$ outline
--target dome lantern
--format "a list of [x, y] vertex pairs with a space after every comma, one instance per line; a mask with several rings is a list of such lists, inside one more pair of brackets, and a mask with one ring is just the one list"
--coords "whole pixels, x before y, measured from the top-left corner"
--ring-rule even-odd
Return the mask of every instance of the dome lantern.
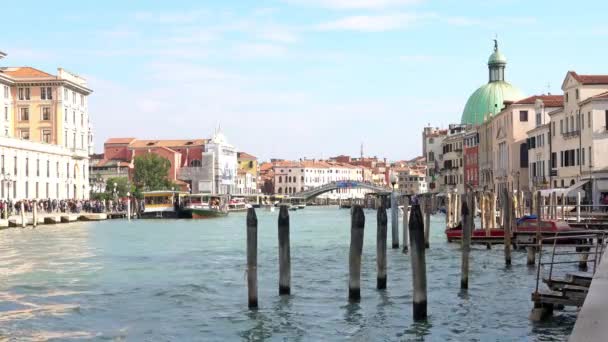
[[507, 62], [506, 58], [499, 50], [496, 38], [494, 41], [494, 50], [488, 60], [489, 78], [489, 82], [476, 90], [469, 98], [462, 113], [461, 123], [464, 124], [478, 125], [500, 112], [503, 108], [505, 101], [517, 101], [524, 97], [520, 90], [505, 81], [504, 72]]

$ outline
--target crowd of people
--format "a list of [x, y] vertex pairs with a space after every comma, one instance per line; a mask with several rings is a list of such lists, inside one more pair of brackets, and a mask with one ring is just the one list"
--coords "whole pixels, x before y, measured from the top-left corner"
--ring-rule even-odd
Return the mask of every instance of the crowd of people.
[[[37, 207], [37, 212], [42, 214], [47, 213], [79, 213], [83, 212], [92, 213], [122, 212], [127, 210], [127, 199], [114, 201], [112, 200], [78, 200], [70, 199], [66, 200], [46, 199], [40, 200], [20, 200], [16, 201], [10, 200], [0, 200], [0, 212], [4, 218], [13, 215], [20, 215], [22, 209], [27, 213], [31, 213], [36, 205]], [[136, 203], [138, 201], [132, 201], [132, 205]]]

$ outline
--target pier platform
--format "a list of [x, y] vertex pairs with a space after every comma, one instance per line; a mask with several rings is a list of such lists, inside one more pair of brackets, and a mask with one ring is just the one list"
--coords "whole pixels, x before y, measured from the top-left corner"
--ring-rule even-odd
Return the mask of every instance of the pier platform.
[[591, 282], [590, 288], [578, 315], [575, 325], [568, 341], [572, 342], [587, 341], [592, 342], [599, 341], [606, 341], [608, 336], [608, 253], [604, 253], [598, 268]]

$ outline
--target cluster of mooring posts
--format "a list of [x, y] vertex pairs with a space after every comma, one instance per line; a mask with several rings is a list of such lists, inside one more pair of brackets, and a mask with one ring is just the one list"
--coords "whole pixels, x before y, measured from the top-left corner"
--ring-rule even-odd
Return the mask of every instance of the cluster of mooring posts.
[[[425, 245], [428, 241], [428, 229], [425, 229], [425, 223], [431, 220], [424, 220], [421, 203], [414, 201], [408, 214], [404, 213], [403, 219], [404, 229], [404, 245], [412, 248], [404, 247], [405, 252], [411, 251], [411, 258], [413, 293], [413, 314], [414, 320], [423, 320], [427, 318]], [[361, 205], [353, 205], [351, 212], [351, 236], [349, 252], [349, 266], [348, 301], [361, 301], [361, 263], [363, 247], [365, 222], [365, 215]], [[278, 218], [279, 272], [279, 295], [291, 295], [291, 287], [290, 228], [289, 213], [286, 206], [281, 206]], [[258, 221], [254, 208], [249, 208], [247, 214], [247, 270], [248, 304], [250, 309], [258, 308], [257, 255], [257, 239]], [[382, 290], [387, 288], [387, 257], [388, 227], [387, 210], [382, 204], [377, 211], [376, 257], [377, 273], [377, 289]], [[398, 228], [392, 232], [397, 241], [393, 248], [399, 248], [398, 221], [393, 221]], [[398, 218], [398, 212], [393, 210], [393, 217]]]
[[[561, 308], [565, 305], [581, 305], [586, 291], [579, 286], [591, 283], [592, 274], [570, 273], [563, 279], [556, 279], [552, 273], [554, 264], [573, 262], [579, 264], [579, 269], [585, 271], [589, 262], [594, 263], [593, 273], [604, 250], [606, 241], [603, 230], [571, 230], [567, 232], [547, 232], [541, 230], [543, 220], [563, 220], [571, 224], [583, 224], [580, 193], [578, 194], [575, 207], [568, 207], [566, 197], [545, 196], [539, 191], [533, 193], [503, 189], [498, 194], [491, 191], [468, 191], [461, 195], [449, 191], [443, 198], [433, 195], [420, 195], [410, 198], [391, 192], [390, 199], [391, 221], [391, 248], [399, 248], [399, 204], [403, 206], [402, 252], [411, 254], [413, 301], [413, 320], [422, 320], [427, 318], [426, 269], [425, 250], [429, 245], [431, 214], [437, 211], [441, 204], [445, 205], [446, 228], [461, 228], [461, 292], [469, 288], [469, 256], [472, 244], [481, 244], [491, 248], [495, 244], [503, 244], [505, 267], [512, 267], [512, 249], [526, 249], [526, 264], [530, 267], [537, 265], [537, 285], [532, 297], [534, 305], [530, 318], [536, 321], [545, 318], [556, 308]], [[361, 205], [355, 204], [351, 209], [351, 236], [349, 252], [349, 268], [348, 297], [350, 301], [361, 301], [361, 258], [364, 238], [365, 216]], [[291, 295], [291, 265], [289, 243], [289, 215], [287, 207], [281, 206], [278, 222], [279, 266], [279, 295]], [[258, 308], [257, 285], [257, 220], [254, 208], [250, 208], [247, 215], [247, 263], [249, 308]], [[385, 197], [377, 208], [376, 261], [378, 290], [386, 289], [388, 276], [387, 265], [388, 221]], [[527, 215], [535, 215], [534, 230], [518, 231], [518, 220]], [[588, 211], [588, 222], [592, 222], [595, 227], [605, 227], [607, 223], [596, 218]], [[553, 292], [561, 290], [561, 294], [540, 292], [538, 283], [542, 280]], [[543, 247], [552, 247], [551, 262], [543, 262]], [[577, 257], [576, 261], [555, 261], [557, 255], [569, 255]], [[474, 226], [478, 207], [482, 234]], [[543, 278], [541, 271], [545, 266], [550, 266], [549, 276]], [[575, 252], [558, 252], [561, 247], [575, 248]]]

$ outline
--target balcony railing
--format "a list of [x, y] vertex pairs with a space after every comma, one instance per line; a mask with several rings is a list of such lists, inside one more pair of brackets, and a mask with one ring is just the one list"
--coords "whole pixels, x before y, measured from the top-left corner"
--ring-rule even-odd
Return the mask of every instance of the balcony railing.
[[572, 138], [577, 137], [580, 135], [580, 130], [578, 130], [574, 131], [566, 132], [562, 134], [564, 138], [564, 139], [568, 139]]

